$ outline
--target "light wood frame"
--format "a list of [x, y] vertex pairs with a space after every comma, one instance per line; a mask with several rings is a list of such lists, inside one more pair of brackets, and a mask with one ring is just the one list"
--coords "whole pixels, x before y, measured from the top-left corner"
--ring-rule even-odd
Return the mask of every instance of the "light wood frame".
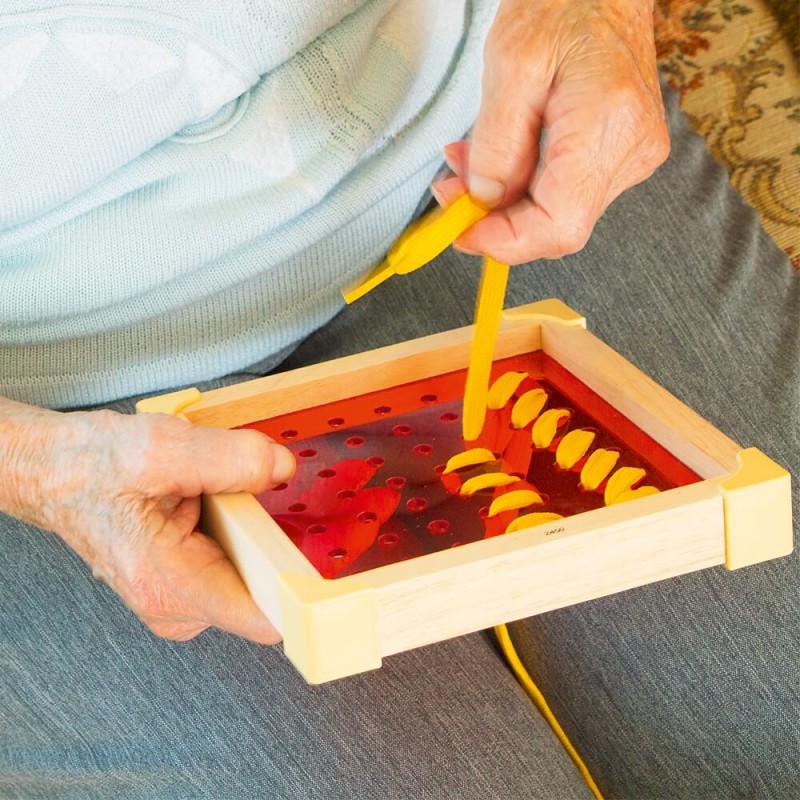
[[[283, 636], [285, 653], [309, 682], [320, 683], [379, 667], [384, 656], [506, 622], [723, 563], [731, 569], [788, 554], [792, 548], [790, 475], [758, 450], [741, 448], [585, 329], [585, 320], [558, 300], [549, 300], [505, 311], [494, 355], [496, 359], [543, 350], [695, 472], [703, 481], [539, 526], [333, 580], [323, 579], [250, 493], [205, 497], [202, 527], [222, 544], [260, 607]], [[195, 424], [231, 428], [276, 415], [398, 385], [467, 366], [473, 327], [467, 327], [205, 393], [189, 390], [142, 401], [137, 411], [181, 414]]]

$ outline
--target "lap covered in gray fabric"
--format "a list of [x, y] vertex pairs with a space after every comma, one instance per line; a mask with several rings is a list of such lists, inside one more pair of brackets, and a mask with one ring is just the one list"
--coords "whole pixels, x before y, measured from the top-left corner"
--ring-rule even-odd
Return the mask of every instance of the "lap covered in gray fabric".
[[[183, 645], [154, 638], [58, 539], [2, 517], [0, 576], [0, 795], [9, 797], [242, 798], [571, 798], [589, 794], [576, 771], [509, 674], [486, 636], [474, 635], [386, 659], [382, 670], [320, 687], [305, 686], [278, 649], [258, 646], [212, 630]], [[608, 797], [788, 797], [800, 794], [798, 743], [800, 642], [797, 556], [735, 572], [713, 569], [540, 616], [512, 627], [530, 670]], [[555, 262], [513, 268], [506, 304], [515, 305], [555, 295], [586, 316], [591, 330], [744, 446], [755, 445], [795, 473], [800, 449], [800, 279], [687, 127], [670, 99], [674, 154], [653, 179], [625, 194], [609, 209], [584, 252]], [[472, 322], [479, 261], [450, 251], [419, 272], [387, 282], [302, 344], [281, 368], [318, 361]]]

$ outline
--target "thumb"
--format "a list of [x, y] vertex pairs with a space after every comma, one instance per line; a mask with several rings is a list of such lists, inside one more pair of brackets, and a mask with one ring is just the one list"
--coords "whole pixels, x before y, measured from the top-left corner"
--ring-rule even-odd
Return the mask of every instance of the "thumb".
[[255, 430], [226, 430], [201, 427], [194, 443], [199, 456], [203, 458], [202, 491], [208, 493], [247, 491], [257, 493], [292, 476], [295, 470], [295, 460], [293, 454], [285, 447], [276, 443], [267, 436]]
[[551, 81], [544, 76], [522, 79], [518, 61], [516, 67], [505, 53], [492, 54], [497, 49], [488, 43], [483, 79], [481, 107], [470, 137], [470, 143], [467, 181], [470, 193], [475, 200], [491, 208], [511, 205], [523, 195], [530, 184], [539, 156], [539, 142], [542, 126], [542, 119]]

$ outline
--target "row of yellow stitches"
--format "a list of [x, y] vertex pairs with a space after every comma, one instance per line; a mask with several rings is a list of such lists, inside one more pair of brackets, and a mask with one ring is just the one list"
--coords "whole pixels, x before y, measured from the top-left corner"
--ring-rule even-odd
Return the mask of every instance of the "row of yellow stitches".
[[[594, 447], [597, 433], [590, 428], [577, 428], [560, 435], [573, 415], [569, 408], [546, 408], [549, 398], [545, 388], [537, 387], [519, 391], [528, 377], [527, 373], [509, 371], [500, 376], [489, 388], [486, 405], [489, 411], [505, 411], [504, 419], [510, 418], [509, 428], [512, 432], [529, 431], [526, 447], [538, 450], [553, 450], [556, 467], [565, 471], [577, 471], [579, 488], [584, 491], [602, 492], [605, 505], [609, 506], [659, 492], [658, 488], [643, 483], [647, 473], [643, 468], [619, 465], [620, 451], [603, 447]], [[452, 457], [448, 462], [443, 475], [482, 465], [488, 470], [465, 480], [460, 489], [461, 494], [466, 495], [490, 488], [502, 488], [503, 492], [494, 498], [487, 514], [491, 517], [508, 510], [522, 510], [546, 502], [541, 494], [530, 488], [515, 490], [514, 484], [529, 486], [521, 475], [524, 470], [518, 454], [508, 452], [514, 448], [513, 439], [495, 440], [496, 450], [485, 447], [474, 447]], [[511, 523], [513, 530], [562, 518], [557, 514], [539, 512], [519, 517]]]

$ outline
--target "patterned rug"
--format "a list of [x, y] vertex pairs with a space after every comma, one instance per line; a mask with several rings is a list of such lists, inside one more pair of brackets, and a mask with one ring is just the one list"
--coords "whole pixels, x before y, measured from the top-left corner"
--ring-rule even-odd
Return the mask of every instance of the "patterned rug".
[[734, 187], [758, 212], [763, 225], [800, 271], [800, 25], [797, 0], [656, 0], [656, 39], [660, 69], [672, 87], [680, 92], [681, 105], [695, 130], [705, 137], [711, 153], [726, 167]]

